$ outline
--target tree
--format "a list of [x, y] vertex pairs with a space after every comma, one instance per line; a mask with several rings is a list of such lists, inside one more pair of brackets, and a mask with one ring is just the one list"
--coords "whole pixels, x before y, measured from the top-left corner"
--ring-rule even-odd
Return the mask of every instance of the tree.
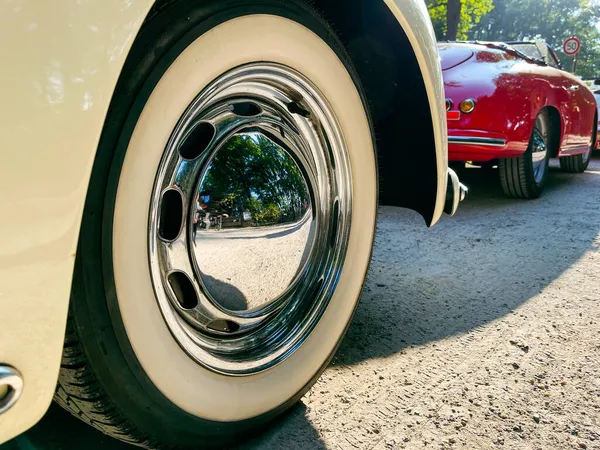
[[562, 51], [562, 45], [565, 39], [575, 35], [582, 41], [582, 49], [578, 56], [577, 75], [593, 77], [600, 76], [600, 31], [598, 27], [598, 21], [600, 17], [600, 3], [589, 0], [495, 0], [495, 8], [472, 27], [469, 33], [471, 39], [502, 41], [538, 39], [544, 40], [554, 49], [560, 58], [564, 68], [571, 70], [571, 58], [566, 56]]
[[303, 175], [293, 158], [278, 145], [260, 133], [245, 133], [232, 136], [217, 153], [211, 163], [201, 184], [199, 195], [208, 198], [208, 210], [214, 214], [226, 213], [231, 216], [240, 216], [247, 209], [252, 215], [254, 221], [261, 224], [295, 221], [302, 217], [310, 202], [307, 186]]
[[454, 40], [458, 39], [463, 40], [467, 38], [467, 33], [474, 25], [478, 24], [482, 17], [491, 11], [494, 7], [493, 0], [426, 0], [428, 9], [438, 40]]
[[458, 33], [458, 28], [460, 23], [461, 5], [461, 0], [448, 0], [447, 5], [446, 36], [446, 40], [456, 40]]

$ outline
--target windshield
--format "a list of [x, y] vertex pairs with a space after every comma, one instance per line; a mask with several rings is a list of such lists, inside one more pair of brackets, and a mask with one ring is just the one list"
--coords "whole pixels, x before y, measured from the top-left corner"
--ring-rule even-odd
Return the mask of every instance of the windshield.
[[[537, 47], [535, 43], [516, 43], [490, 42], [470, 41], [470, 42], [482, 45], [493, 48], [497, 48], [513, 54], [515, 54], [525, 59], [530, 62], [537, 64], [546, 64]], [[524, 53], [521, 49], [517, 48], [517, 46], [524, 46], [529, 53]], [[531, 50], [532, 45], [537, 53], [533, 54]], [[530, 56], [532, 54], [535, 56]]]
[[521, 53], [522, 53], [530, 58], [540, 60], [544, 60], [544, 59], [535, 43], [514, 43], [509, 45]]

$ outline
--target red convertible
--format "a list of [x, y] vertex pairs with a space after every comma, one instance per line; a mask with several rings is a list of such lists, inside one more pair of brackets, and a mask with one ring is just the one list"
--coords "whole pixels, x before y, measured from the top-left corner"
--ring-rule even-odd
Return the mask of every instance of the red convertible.
[[507, 196], [523, 198], [536, 198], [541, 194], [547, 174], [549, 157], [559, 157], [561, 170], [579, 174], [587, 168], [592, 148], [596, 141], [598, 115], [594, 95], [581, 80], [562, 70], [558, 59], [550, 47], [540, 42], [517, 42], [507, 43], [485, 42], [439, 43], [446, 96], [449, 143], [449, 161], [454, 162], [471, 162], [482, 167], [498, 165], [502, 187]]

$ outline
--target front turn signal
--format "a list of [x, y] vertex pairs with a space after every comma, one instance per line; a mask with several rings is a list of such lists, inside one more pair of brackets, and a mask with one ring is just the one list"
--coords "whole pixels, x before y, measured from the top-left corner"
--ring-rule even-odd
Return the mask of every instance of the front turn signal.
[[462, 101], [461, 102], [459, 106], [460, 111], [466, 114], [470, 113], [474, 110], [475, 106], [475, 100], [471, 98], [469, 98]]

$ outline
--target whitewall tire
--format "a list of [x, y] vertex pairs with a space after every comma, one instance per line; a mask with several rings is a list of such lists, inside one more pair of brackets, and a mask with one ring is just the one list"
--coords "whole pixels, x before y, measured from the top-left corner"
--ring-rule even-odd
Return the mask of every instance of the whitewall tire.
[[[67, 352], [56, 400], [74, 413], [75, 396], [82, 398], [77, 407], [97, 427], [124, 440], [145, 445], [196, 446], [200, 443], [222, 445], [261, 425], [293, 404], [316, 380], [335, 352], [356, 308], [371, 257], [377, 207], [377, 174], [372, 132], [358, 82], [344, 53], [327, 26], [302, 2], [265, 2], [263, 6], [234, 2], [211, 2], [211, 7], [189, 13], [197, 27], [189, 26], [161, 57], [139, 66], [148, 73], [136, 80], [139, 100], [126, 106], [128, 113], [108, 119], [102, 146], [114, 145], [113, 156], [99, 155], [91, 185], [79, 249], [67, 345], [77, 351]], [[232, 126], [231, 114], [246, 128], [237, 134], [255, 146], [262, 140], [298, 167], [308, 191], [295, 221], [277, 219], [286, 230], [308, 221], [310, 229], [298, 245], [296, 278], [283, 280], [281, 290], [267, 296], [273, 302], [241, 313], [216, 305], [220, 291], [207, 292], [200, 300], [201, 313], [176, 303], [181, 288], [171, 283], [171, 273], [181, 271], [199, 291], [210, 290], [212, 264], [222, 264], [225, 271], [234, 259], [244, 262], [244, 247], [231, 239], [276, 229], [267, 219], [245, 218], [251, 228], [199, 228], [214, 243], [234, 249], [231, 257], [207, 258], [201, 249], [194, 253], [196, 233], [188, 207], [192, 193], [173, 181], [193, 158], [169, 157], [185, 120], [211, 122], [213, 141], [218, 139], [220, 127]], [[168, 241], [159, 231], [165, 189], [176, 189], [185, 206], [180, 232]], [[223, 132], [223, 140], [193, 174], [195, 194], [209, 201], [202, 184], [231, 136]], [[177, 1], [174, 6], [158, 12], [140, 34], [147, 46], [155, 44], [160, 23], [182, 18]], [[267, 269], [252, 259], [253, 277], [275, 287], [280, 276], [272, 261]], [[252, 91], [247, 100], [262, 113], [237, 113], [229, 96]], [[177, 240], [189, 235], [190, 241], [181, 240], [192, 261], [175, 268], [181, 256], [168, 257]], [[229, 282], [250, 299], [256, 283], [241, 275]], [[94, 385], [87, 391], [76, 387], [81, 379], [71, 369], [75, 357], [86, 365], [79, 373]], [[289, 133], [297, 133], [298, 147], [312, 149], [306, 159], [302, 150], [283, 152]], [[317, 294], [308, 294], [294, 283], [301, 275], [312, 284], [321, 283]], [[211, 314], [235, 324], [235, 333], [226, 327], [210, 334], [211, 324], [224, 321], [205, 317]], [[261, 331], [276, 322], [286, 337], [279, 341]], [[134, 91], [125, 79], [116, 93], [112, 108], [120, 108], [119, 95]], [[288, 111], [277, 111], [287, 96], [304, 95]], [[293, 316], [302, 296], [310, 296], [304, 315]], [[326, 274], [311, 269], [311, 258], [318, 258], [322, 266], [331, 265]], [[252, 356], [244, 355], [243, 348], [261, 339], [274, 344], [252, 347]], [[236, 226], [230, 209], [218, 219]], [[259, 198], [258, 187], [252, 186], [248, 197]], [[302, 145], [323, 138], [323, 146]], [[275, 236], [301, 235], [288, 230]], [[280, 129], [281, 140], [268, 132]], [[331, 244], [332, 229], [339, 234]], [[86, 391], [91, 402], [85, 409]], [[192, 113], [193, 105], [206, 101]], [[243, 331], [255, 338], [245, 340]], [[302, 324], [292, 328], [293, 319]]]

